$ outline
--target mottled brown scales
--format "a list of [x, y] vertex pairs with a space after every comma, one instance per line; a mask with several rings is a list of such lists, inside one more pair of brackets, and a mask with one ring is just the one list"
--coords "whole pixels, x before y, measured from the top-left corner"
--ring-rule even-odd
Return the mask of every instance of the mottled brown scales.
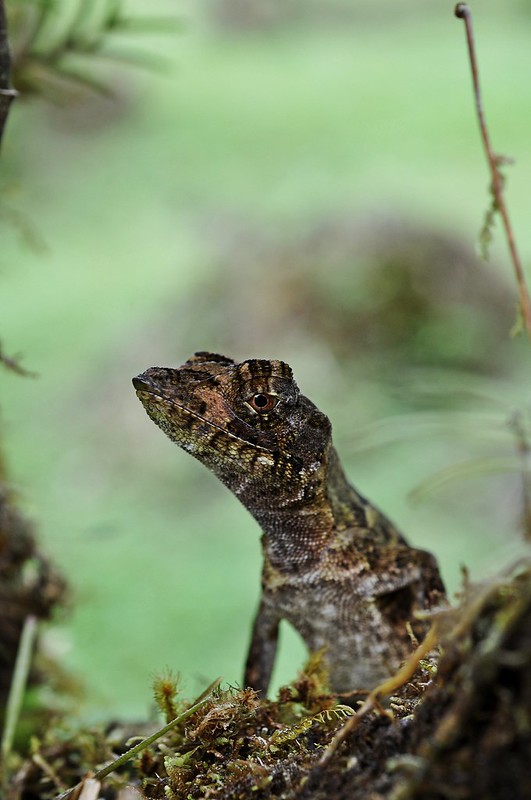
[[347, 481], [332, 442], [330, 421], [298, 388], [289, 366], [281, 361], [252, 359], [239, 363], [220, 355], [200, 352], [177, 369], [152, 367], [133, 380], [138, 396], [152, 420], [175, 442], [205, 464], [242, 502], [261, 526], [264, 557], [261, 600], [254, 625], [245, 674], [246, 684], [264, 692], [268, 688], [275, 657], [280, 619], [287, 619], [300, 634], [311, 652], [324, 648], [332, 689], [338, 693], [370, 688], [396, 670], [413, 648], [408, 623], [420, 639], [426, 631], [426, 622], [416, 619], [415, 613], [445, 602], [444, 588], [433, 555], [410, 547], [391, 522], [365, 499]]

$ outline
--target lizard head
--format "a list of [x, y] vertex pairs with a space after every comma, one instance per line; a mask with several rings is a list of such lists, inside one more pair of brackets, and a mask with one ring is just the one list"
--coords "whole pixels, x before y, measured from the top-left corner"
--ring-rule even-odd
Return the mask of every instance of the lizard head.
[[239, 363], [218, 354], [199, 352], [178, 368], [151, 367], [132, 381], [136, 392], [150, 418], [160, 427], [167, 436], [206, 465], [236, 494], [241, 496], [249, 489], [255, 494], [302, 499], [302, 486], [307, 493], [309, 484], [315, 485], [331, 444], [331, 426], [329, 420], [299, 390], [289, 366], [282, 361], [250, 359]]

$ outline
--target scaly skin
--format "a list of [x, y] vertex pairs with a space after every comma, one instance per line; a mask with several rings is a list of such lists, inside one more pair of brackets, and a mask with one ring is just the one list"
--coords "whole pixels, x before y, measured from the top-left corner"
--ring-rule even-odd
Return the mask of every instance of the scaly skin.
[[200, 352], [176, 369], [152, 367], [132, 381], [150, 418], [175, 442], [205, 464], [249, 510], [261, 527], [264, 562], [261, 599], [254, 625], [245, 674], [245, 684], [266, 692], [274, 663], [280, 619], [287, 619], [300, 634], [311, 652], [323, 648], [332, 688], [336, 693], [370, 688], [393, 673], [414, 647], [406, 625], [410, 622], [416, 636], [422, 639], [428, 624], [415, 618], [415, 612], [445, 603], [444, 589], [434, 556], [410, 547], [390, 521], [348, 484], [332, 442], [330, 420], [300, 393], [289, 366], [282, 361], [250, 359], [239, 364], [224, 356]]

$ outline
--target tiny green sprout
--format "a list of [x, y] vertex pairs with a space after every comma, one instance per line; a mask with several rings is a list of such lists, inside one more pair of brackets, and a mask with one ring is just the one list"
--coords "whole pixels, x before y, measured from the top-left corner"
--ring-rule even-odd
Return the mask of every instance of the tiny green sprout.
[[437, 675], [437, 665], [430, 661], [422, 658], [419, 662], [419, 666], [426, 671], [433, 675]]
[[198, 746], [183, 754], [176, 753], [174, 756], [166, 756], [164, 759], [164, 766], [168, 775], [172, 781], [176, 779], [180, 770], [189, 768], [188, 763], [198, 748]]

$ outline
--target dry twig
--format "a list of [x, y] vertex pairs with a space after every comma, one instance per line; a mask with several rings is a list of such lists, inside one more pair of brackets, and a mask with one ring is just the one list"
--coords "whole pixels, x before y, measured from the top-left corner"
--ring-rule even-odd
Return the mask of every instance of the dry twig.
[[458, 3], [455, 8], [455, 17], [464, 20], [474, 89], [475, 103], [482, 139], [491, 175], [491, 191], [493, 202], [490, 218], [493, 212], [498, 211], [502, 220], [516, 277], [519, 297], [519, 307], [522, 324], [531, 339], [531, 303], [521, 262], [516, 246], [511, 224], [503, 194], [503, 176], [500, 170], [500, 165], [507, 161], [504, 157], [494, 153], [490, 141], [484, 113], [479, 80], [479, 75], [473, 35], [471, 12], [466, 3]]
[[435, 619], [426, 637], [395, 674], [374, 688], [367, 697], [354, 716], [350, 717], [345, 724], [341, 727], [325, 750], [313, 772], [312, 778], [316, 777], [326, 769], [334, 755], [350, 733], [355, 730], [363, 718], [371, 711], [375, 709], [387, 714], [380, 706], [379, 700], [392, 694], [409, 681], [415, 673], [421, 660], [436, 647], [439, 637], [438, 624]]

